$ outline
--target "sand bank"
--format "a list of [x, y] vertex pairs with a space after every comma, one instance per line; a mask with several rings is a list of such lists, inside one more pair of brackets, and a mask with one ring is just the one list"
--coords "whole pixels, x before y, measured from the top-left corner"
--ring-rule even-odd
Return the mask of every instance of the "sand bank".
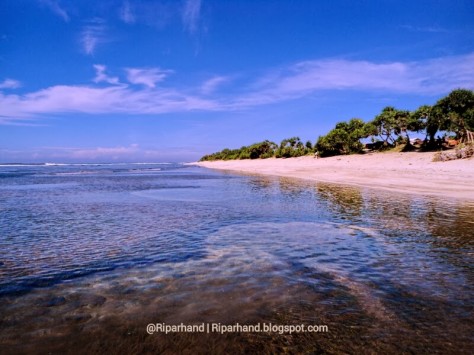
[[434, 153], [413, 153], [373, 153], [362, 155], [341, 156], [326, 158], [303, 157], [284, 159], [242, 160], [207, 162], [200, 162], [195, 164], [202, 167], [248, 174], [266, 175], [295, 178], [308, 180], [389, 190], [404, 193], [412, 193], [426, 195], [443, 196], [449, 198], [457, 198], [474, 201], [474, 158], [442, 162], [432, 162]]

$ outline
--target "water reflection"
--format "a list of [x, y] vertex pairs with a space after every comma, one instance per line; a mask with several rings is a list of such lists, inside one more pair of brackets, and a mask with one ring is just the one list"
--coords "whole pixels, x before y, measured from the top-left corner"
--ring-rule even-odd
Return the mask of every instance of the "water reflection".
[[360, 189], [356, 187], [350, 187], [327, 184], [328, 183], [318, 183], [316, 187], [316, 193], [318, 197], [328, 202], [328, 207], [332, 209], [335, 214], [339, 214], [344, 217], [348, 217], [354, 219], [361, 216], [362, 214], [365, 202]]
[[[101, 353], [112, 350], [119, 353], [178, 353], [192, 350], [196, 353], [260, 352], [265, 353], [472, 353], [473, 272], [472, 267], [472, 205], [438, 199], [322, 184], [315, 184], [286, 179], [213, 175], [197, 179], [188, 176], [181, 182], [175, 174], [171, 180], [160, 180], [160, 188], [150, 176], [118, 181], [121, 187], [113, 186], [115, 180], [93, 180], [72, 193], [36, 189], [41, 196], [18, 199], [22, 208], [14, 206], [2, 210], [1, 222], [8, 233], [2, 240], [0, 279], [6, 287], [24, 276], [36, 281], [43, 275], [57, 278], [57, 272], [88, 269], [91, 273], [75, 278], [67, 276], [41, 287], [31, 287], [26, 294], [5, 293], [0, 304], [0, 343], [4, 353], [41, 352], [72, 352]], [[214, 322], [225, 324], [326, 324], [331, 332], [315, 334], [240, 333], [236, 334], [145, 334], [145, 324], [158, 322], [167, 324]], [[20, 218], [23, 222], [17, 238], [9, 218]], [[50, 202], [50, 208], [40, 202], [45, 196]]]

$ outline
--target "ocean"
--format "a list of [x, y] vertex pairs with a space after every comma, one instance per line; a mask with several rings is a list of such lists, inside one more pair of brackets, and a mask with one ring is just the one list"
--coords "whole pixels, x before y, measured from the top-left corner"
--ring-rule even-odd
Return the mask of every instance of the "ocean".
[[474, 204], [464, 201], [273, 177], [249, 176], [214, 171], [185, 164], [124, 163], [116, 164], [0, 164], [0, 354], [39, 353], [227, 353], [231, 352], [292, 353], [472, 353], [474, 349]]

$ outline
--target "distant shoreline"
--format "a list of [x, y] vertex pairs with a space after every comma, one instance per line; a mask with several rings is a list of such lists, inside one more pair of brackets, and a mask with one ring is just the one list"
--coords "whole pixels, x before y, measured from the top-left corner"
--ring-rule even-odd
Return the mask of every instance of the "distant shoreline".
[[456, 160], [444, 162], [433, 162], [434, 152], [411, 152], [397, 153], [391, 152], [389, 153], [372, 153], [361, 155], [349, 155], [318, 159], [308, 156], [295, 158], [279, 159], [275, 158], [248, 160], [210, 161], [192, 163], [206, 168], [251, 174], [296, 178], [306, 180], [388, 190], [400, 193], [406, 193], [451, 198], [474, 201], [474, 158]]

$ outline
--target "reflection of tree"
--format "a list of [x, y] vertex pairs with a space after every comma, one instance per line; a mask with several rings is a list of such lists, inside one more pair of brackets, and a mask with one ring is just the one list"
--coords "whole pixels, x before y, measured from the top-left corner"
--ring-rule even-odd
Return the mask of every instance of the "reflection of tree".
[[393, 192], [377, 191], [373, 190], [365, 194], [366, 210], [367, 219], [374, 221], [380, 228], [386, 231], [391, 230], [403, 230], [407, 231], [420, 230], [425, 230], [422, 225], [423, 221], [419, 216], [420, 212], [420, 207], [425, 201], [423, 197], [420, 198], [412, 195], [400, 195]]
[[265, 190], [269, 189], [272, 190], [277, 186], [277, 182], [275, 178], [260, 177], [256, 177], [249, 180], [249, 185], [252, 191], [253, 190], [258, 190], [260, 189]]
[[267, 177], [263, 176], [261, 177], [253, 177], [249, 180], [249, 184], [252, 190], [255, 189], [273, 189], [278, 185], [278, 181], [277, 178]]
[[288, 197], [292, 199], [308, 194], [309, 190], [313, 185], [312, 183], [308, 183], [300, 180], [290, 178], [266, 177], [261, 177], [250, 180], [249, 184], [252, 190], [257, 190], [260, 192], [264, 191], [267, 196], [267, 192], [280, 192], [283, 196]]
[[[250, 180], [251, 188], [258, 190], [264, 196], [273, 196], [272, 201], [276, 203], [275, 208], [296, 212], [314, 213], [316, 211], [309, 207], [307, 203], [324, 203], [318, 209], [329, 210], [339, 218], [371, 225], [381, 231], [387, 236], [414, 237], [413, 242], [432, 246], [439, 251], [444, 248], [451, 251], [449, 258], [454, 263], [454, 254], [465, 257], [466, 253], [460, 249], [474, 249], [474, 226], [472, 219], [474, 212], [474, 204], [463, 204], [447, 202], [437, 198], [366, 189], [362, 190], [356, 187], [348, 187], [326, 183], [317, 183], [316, 188], [316, 194], [312, 196], [310, 192], [314, 184], [290, 178], [272, 178], [260, 177]], [[287, 205], [291, 200], [297, 204]]]
[[381, 233], [381, 241], [396, 244], [402, 249], [405, 257], [411, 255], [411, 249], [415, 256], [434, 265], [447, 265], [454, 266], [469, 280], [474, 281], [474, 276], [472, 272], [472, 257], [474, 250], [474, 225], [472, 217], [474, 213], [474, 204], [461, 203], [457, 201], [452, 202], [433, 197], [397, 194], [376, 190], [360, 190], [356, 188], [344, 188], [329, 184], [317, 184], [317, 194], [324, 206], [340, 219], [346, 219], [351, 223], [374, 228]]
[[464, 271], [463, 275], [473, 284], [474, 280], [474, 275], [472, 269], [474, 246], [474, 226], [472, 217], [474, 214], [474, 204], [460, 203], [457, 201], [426, 200], [424, 205], [418, 206], [418, 222], [427, 235], [420, 241], [429, 247], [431, 256], [436, 256], [438, 261], [444, 264], [449, 264]]
[[465, 204], [445, 205], [430, 203], [427, 207], [424, 219], [426, 222], [426, 226], [433, 236], [432, 244], [437, 247], [442, 248], [447, 248], [458, 253], [460, 249], [474, 249], [474, 225], [473, 221], [474, 211], [474, 205]]
[[302, 195], [308, 194], [308, 188], [313, 185], [308, 183], [289, 178], [280, 178], [278, 182], [279, 182], [279, 188], [282, 193], [288, 196], [295, 197], [304, 196]]
[[359, 188], [353, 187], [343, 187], [335, 185], [323, 183], [319, 183], [316, 188], [318, 195], [329, 203], [331, 209], [344, 216], [356, 217], [362, 215], [364, 204], [364, 200]]

